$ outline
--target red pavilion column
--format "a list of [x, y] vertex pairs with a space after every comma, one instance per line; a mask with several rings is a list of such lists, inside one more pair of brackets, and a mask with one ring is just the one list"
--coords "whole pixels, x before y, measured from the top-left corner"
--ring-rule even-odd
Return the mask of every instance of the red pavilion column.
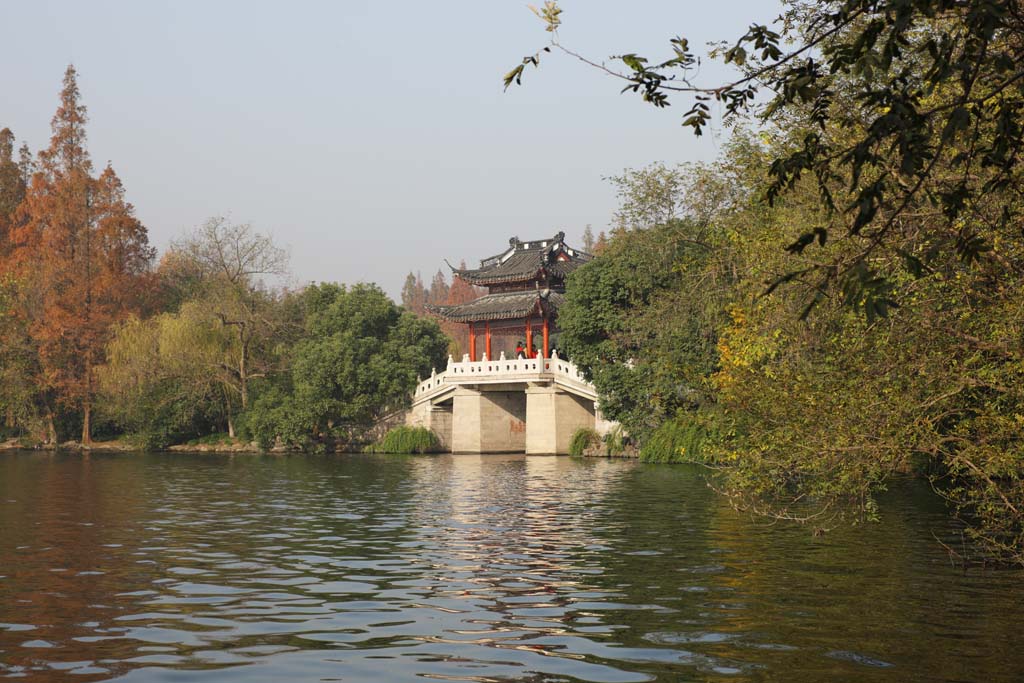
[[526, 357], [528, 358], [532, 357], [532, 322], [530, 317], [526, 317], [525, 343]]
[[543, 357], [546, 359], [550, 357], [549, 346], [549, 320], [546, 314], [543, 320]]
[[492, 349], [492, 340], [490, 326], [489, 321], [485, 321], [485, 352], [488, 360], [493, 360]]
[[470, 322], [469, 325], [469, 351], [470, 361], [475, 362], [476, 358], [476, 336], [474, 323]]

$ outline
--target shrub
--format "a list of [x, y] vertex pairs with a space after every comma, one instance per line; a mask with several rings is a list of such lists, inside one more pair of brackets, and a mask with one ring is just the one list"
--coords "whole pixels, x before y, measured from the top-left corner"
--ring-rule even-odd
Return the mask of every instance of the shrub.
[[626, 450], [626, 437], [622, 425], [615, 425], [603, 438], [608, 456], [616, 457], [625, 454]]
[[580, 428], [575, 431], [570, 442], [569, 449], [569, 454], [573, 456], [579, 456], [584, 455], [587, 450], [598, 446], [601, 442], [601, 437], [594, 429], [586, 428]]
[[163, 449], [174, 443], [174, 438], [172, 434], [165, 429], [159, 426], [132, 432], [126, 439], [135, 449], [146, 451], [155, 451]]
[[692, 415], [684, 414], [664, 422], [645, 440], [640, 450], [640, 459], [645, 462], [666, 463], [702, 461], [704, 445], [709, 440], [709, 431], [706, 425]]
[[427, 453], [436, 453], [442, 450], [440, 442], [436, 434], [432, 431], [424, 427], [399, 426], [390, 430], [377, 442], [367, 447], [366, 451], [372, 453], [400, 454]]

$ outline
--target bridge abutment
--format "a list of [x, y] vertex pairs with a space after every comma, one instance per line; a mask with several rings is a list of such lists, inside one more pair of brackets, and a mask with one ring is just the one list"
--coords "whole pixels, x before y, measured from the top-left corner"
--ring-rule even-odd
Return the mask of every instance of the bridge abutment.
[[525, 453], [530, 454], [567, 454], [573, 434], [580, 428], [594, 429], [596, 424], [593, 403], [550, 384], [544, 385], [531, 385], [526, 388], [526, 434]]
[[432, 404], [429, 400], [413, 405], [407, 415], [406, 422], [409, 426], [424, 427], [434, 432], [443, 448], [447, 450], [452, 450], [453, 424], [453, 408], [450, 403], [438, 405]]
[[453, 453], [500, 453], [523, 452], [526, 445], [526, 398], [521, 390], [496, 390], [460, 387], [453, 393], [453, 412], [451, 449]]

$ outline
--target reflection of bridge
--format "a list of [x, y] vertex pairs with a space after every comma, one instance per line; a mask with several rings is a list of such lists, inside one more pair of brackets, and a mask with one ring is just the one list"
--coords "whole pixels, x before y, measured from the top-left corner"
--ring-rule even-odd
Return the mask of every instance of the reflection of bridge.
[[418, 385], [414, 393], [407, 423], [432, 429], [447, 448], [456, 453], [525, 452], [529, 454], [567, 453], [572, 434], [582, 426], [606, 432], [607, 425], [598, 409], [595, 389], [572, 363], [558, 358], [506, 359], [503, 353], [498, 359], [473, 362], [466, 355], [461, 363], [450, 358], [446, 371], [433, 374]]

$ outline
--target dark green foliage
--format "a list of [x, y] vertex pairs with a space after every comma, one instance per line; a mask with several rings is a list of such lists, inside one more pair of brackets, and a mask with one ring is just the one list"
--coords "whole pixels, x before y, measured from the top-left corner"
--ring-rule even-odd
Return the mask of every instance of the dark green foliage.
[[595, 430], [587, 428], [580, 428], [575, 431], [570, 442], [569, 449], [569, 455], [574, 456], [583, 456], [585, 452], [598, 446], [602, 443], [601, 437]]
[[368, 447], [366, 451], [370, 453], [391, 454], [413, 454], [436, 453], [443, 450], [436, 434], [432, 431], [424, 427], [399, 426], [390, 430], [377, 442]]
[[616, 231], [601, 257], [577, 270], [570, 276], [566, 304], [560, 313], [561, 342], [571, 358], [591, 378], [601, 395], [602, 410], [609, 419], [620, 421], [631, 435], [640, 438], [682, 407], [693, 408], [705, 401], [704, 380], [716, 365], [714, 319], [721, 314], [712, 300], [690, 295], [691, 276], [704, 269], [712, 254], [708, 247], [695, 241], [698, 229], [691, 221], [678, 220], [646, 229]]
[[265, 448], [279, 438], [289, 445], [303, 448], [329, 440], [352, 441], [382, 416], [405, 407], [418, 376], [426, 376], [446, 358], [448, 341], [435, 322], [418, 317], [396, 305], [375, 285], [359, 284], [349, 288], [338, 285], [325, 284], [308, 287], [304, 295], [306, 304], [305, 333], [289, 353], [290, 371], [280, 384], [254, 403], [249, 420], [252, 433]]
[[313, 437], [312, 431], [307, 426], [312, 422], [297, 412], [299, 407], [293, 399], [284, 378], [280, 383], [271, 385], [264, 391], [260, 393], [248, 413], [247, 418], [248, 429], [261, 450], [265, 451], [274, 447], [280, 438], [284, 443], [295, 445], [304, 450], [310, 448]]
[[14, 134], [7, 128], [3, 128], [0, 132], [0, 257], [5, 256], [5, 252], [8, 246], [9, 231], [14, 224], [14, 215], [25, 194], [26, 178], [14, 158]]
[[[709, 101], [716, 100], [734, 121], [753, 111], [759, 87], [774, 94], [759, 114], [759, 145], [734, 145], [710, 173], [738, 190], [702, 215], [699, 200], [680, 216], [708, 219], [728, 245], [712, 239], [724, 270], [735, 277], [651, 281], [645, 269], [658, 255], [648, 246], [645, 260], [634, 257], [619, 236], [599, 262], [579, 271], [579, 281], [597, 294], [570, 296], [568, 346], [593, 375], [608, 414], [618, 418], [651, 449], [664, 453], [689, 435], [690, 414], [714, 413], [718, 427], [703, 441], [703, 452], [717, 458], [731, 502], [762, 514], [826, 525], [829, 521], [873, 519], [878, 512], [874, 497], [893, 475], [912, 470], [941, 473], [932, 480], [966, 524], [966, 533], [983, 555], [1024, 564], [1024, 481], [1022, 363], [1024, 356], [1024, 241], [1022, 237], [1024, 169], [1024, 17], [1018, 0], [789, 0], [778, 31], [756, 24], [737, 40], [712, 51], [740, 70], [735, 81], [702, 86], [693, 82], [698, 62], [684, 39], [672, 39], [669, 59], [659, 62], [629, 51], [618, 58], [625, 87], [658, 108], [682, 93], [693, 100], [681, 123], [699, 134], [711, 120]], [[684, 335], [715, 331], [718, 370], [706, 374], [702, 397], [686, 409], [681, 433], [669, 425], [652, 435], [645, 402], [655, 424], [671, 415], [671, 382], [701, 390], [679, 367], [666, 362], [667, 377], [658, 378], [656, 359], [673, 358], [654, 343], [676, 324]], [[717, 302], [732, 319], [694, 318], [687, 302]], [[558, 3], [548, 1], [541, 16], [553, 36], [551, 48], [564, 51], [555, 32]], [[668, 307], [661, 326], [649, 324], [659, 306]], [[634, 285], [623, 277], [631, 268], [639, 275]], [[665, 206], [640, 192], [647, 206]]]
[[[715, 100], [728, 121], [752, 114], [787, 134], [786, 144], [776, 146], [766, 168], [769, 179], [763, 195], [774, 206], [807, 179], [814, 183], [824, 214], [819, 225], [809, 226], [789, 244], [791, 252], [809, 252], [807, 260], [776, 275], [775, 284], [787, 283], [803, 292], [805, 316], [827, 296], [839, 294], [870, 322], [896, 308], [893, 274], [877, 268], [878, 255], [908, 254], [907, 272], [916, 273], [932, 259], [954, 255], [966, 266], [978, 261], [993, 262], [994, 235], [963, 223], [971, 215], [1008, 229], [1024, 217], [1022, 202], [1005, 203], [990, 213], [977, 205], [986, 195], [1022, 186], [1024, 134], [1024, 63], [1019, 49], [1024, 35], [1024, 17], [1018, 0], [831, 0], [813, 3], [790, 0], [777, 30], [755, 23], [738, 39], [721, 43], [712, 53], [739, 71], [732, 82], [698, 84], [700, 61], [683, 37], [670, 38], [668, 59], [649, 59], [631, 50], [614, 58], [623, 66], [618, 71], [595, 60], [582, 60], [620, 78], [624, 87], [659, 109], [681, 95], [691, 101], [681, 123], [699, 136], [711, 121], [710, 102]], [[556, 28], [560, 23], [558, 2], [548, 1], [540, 15], [552, 37], [549, 48], [581, 57], [560, 44]], [[524, 64], [539, 65], [541, 51], [526, 58], [505, 80], [505, 86], [521, 82]], [[905, 221], [919, 216], [925, 205], [939, 218], [908, 231]], [[821, 254], [819, 248], [836, 239], [849, 239], [856, 248]], [[757, 111], [760, 90], [774, 94], [768, 105]]]
[[[822, 291], [811, 316], [806, 303], [781, 291], [764, 297], [766, 283], [781, 280], [795, 284], [812, 273], [793, 274], [792, 263], [813, 250], [822, 260], [845, 259], [861, 248], [854, 240], [830, 238], [817, 229], [827, 216], [812, 178], [801, 180], [771, 206], [764, 199], [763, 163], [792, 140], [779, 132], [752, 137], [739, 132], [716, 164], [686, 170], [689, 181], [680, 183], [687, 202], [665, 201], [675, 182], [648, 183], [644, 173], [629, 175], [618, 229], [599, 258], [574, 273], [562, 317], [564, 346], [595, 380], [605, 414], [623, 421], [645, 460], [713, 462], [732, 504], [758, 514], [828, 527], [842, 522], [878, 519], [877, 495], [895, 475], [926, 471], [964, 523], [970, 556], [1024, 563], [1024, 460], [1021, 447], [1024, 401], [1021, 364], [1024, 357], [1024, 246], [998, 221], [985, 220], [1019, 198], [1013, 189], [974, 200], [974, 217], [960, 216], [966, 232], [988, 235], [994, 245], [990, 259], [966, 263], [958, 253], [935, 251], [926, 234], [945, 218], [925, 201], [915, 206], [919, 214], [903, 228], [921, 242], [912, 253], [878, 253], [865, 278], [893, 304], [877, 299], [870, 312], [858, 286], [834, 296]], [[904, 268], [918, 258], [916, 273]]]

